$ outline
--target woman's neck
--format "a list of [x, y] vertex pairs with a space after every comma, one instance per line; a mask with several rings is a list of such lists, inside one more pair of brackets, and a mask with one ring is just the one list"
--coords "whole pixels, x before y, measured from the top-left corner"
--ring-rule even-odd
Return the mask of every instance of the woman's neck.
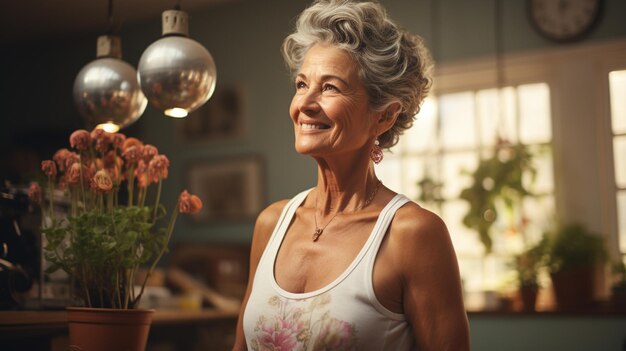
[[364, 208], [372, 194], [377, 189], [379, 181], [376, 176], [373, 164], [369, 159], [369, 155], [366, 157], [339, 157], [336, 159], [317, 159], [318, 165], [318, 180], [315, 192], [315, 203], [317, 210], [324, 214], [328, 214], [340, 212], [352, 212]]

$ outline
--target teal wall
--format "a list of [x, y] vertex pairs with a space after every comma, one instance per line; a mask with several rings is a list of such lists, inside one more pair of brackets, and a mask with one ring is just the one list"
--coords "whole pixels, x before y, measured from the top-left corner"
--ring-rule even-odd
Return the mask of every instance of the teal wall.
[[487, 315], [475, 314], [469, 316], [471, 333], [471, 349], [475, 351], [615, 351], [626, 350], [626, 316], [590, 316], [544, 315]]
[[[171, 204], [184, 184], [184, 169], [189, 163], [235, 156], [260, 155], [265, 161], [266, 204], [289, 196], [315, 183], [315, 164], [310, 160], [299, 156], [292, 150], [293, 136], [287, 112], [291, 96], [291, 83], [279, 53], [281, 41], [292, 28], [293, 20], [309, 1], [283, 0], [259, 1], [248, 0], [222, 4], [206, 10], [190, 12], [190, 35], [209, 49], [215, 58], [218, 70], [218, 85], [237, 85], [243, 89], [246, 130], [243, 136], [235, 140], [186, 143], [176, 137], [176, 120], [166, 118], [149, 106], [137, 124], [126, 133], [139, 136], [156, 146], [172, 160], [170, 179], [166, 182], [165, 203]], [[100, 32], [91, 32], [3, 45], [1, 49], [0, 96], [4, 110], [0, 141], [4, 151], [50, 139], [42, 149], [63, 147], [68, 132], [82, 126], [72, 102], [71, 91], [74, 78], [80, 69], [95, 57], [95, 41]], [[435, 58], [439, 62], [494, 55], [494, 0], [439, 0], [433, 10], [431, 1], [383, 0], [384, 4], [396, 21], [409, 30], [422, 35], [433, 49]], [[526, 1], [502, 1], [502, 31], [503, 49], [507, 52], [537, 50], [555, 45], [536, 34], [527, 18]], [[221, 241], [248, 242], [252, 231], [252, 222], [210, 225], [198, 225], [182, 220], [177, 226], [174, 241]], [[123, 26], [121, 33], [124, 59], [135, 67], [143, 50], [160, 36], [160, 19], [155, 19]], [[626, 36], [626, 22], [621, 14], [626, 13], [626, 2], [621, 0], [606, 0], [602, 22], [583, 41], [597, 41]]]

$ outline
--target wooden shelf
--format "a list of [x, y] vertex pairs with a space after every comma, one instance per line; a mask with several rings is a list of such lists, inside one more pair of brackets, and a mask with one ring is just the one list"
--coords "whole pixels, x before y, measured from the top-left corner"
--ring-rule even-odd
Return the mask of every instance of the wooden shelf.
[[[154, 315], [153, 324], [157, 325], [164, 324], [171, 324], [192, 323], [222, 319], [228, 319], [237, 318], [239, 312], [231, 311], [225, 311], [214, 309], [206, 309], [204, 310], [157, 310]], [[11, 326], [24, 326], [28, 325], [33, 326], [42, 325], [67, 324], [67, 313], [64, 311], [0, 311], [0, 328]]]

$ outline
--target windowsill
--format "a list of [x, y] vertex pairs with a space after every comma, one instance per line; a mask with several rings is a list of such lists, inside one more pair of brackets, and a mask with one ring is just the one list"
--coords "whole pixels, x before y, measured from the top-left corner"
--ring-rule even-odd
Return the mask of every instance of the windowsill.
[[565, 310], [554, 307], [545, 307], [545, 306], [534, 311], [526, 311], [519, 309], [493, 309], [495, 310], [485, 309], [481, 310], [477, 309], [468, 309], [467, 312], [468, 316], [487, 317], [493, 316], [498, 317], [502, 316], [505, 317], [567, 317], [626, 317], [626, 308], [617, 309], [609, 302], [599, 302], [593, 306], [582, 308]]

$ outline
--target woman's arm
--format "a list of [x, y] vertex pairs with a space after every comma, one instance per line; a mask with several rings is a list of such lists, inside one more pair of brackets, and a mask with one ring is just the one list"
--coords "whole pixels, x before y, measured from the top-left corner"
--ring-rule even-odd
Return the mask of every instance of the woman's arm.
[[400, 210], [394, 224], [398, 222], [396, 233], [391, 234], [393, 248], [398, 254], [403, 293], [402, 300], [405, 316], [412, 326], [419, 349], [425, 351], [470, 350], [469, 326], [462, 296], [462, 290], [457, 260], [448, 231], [443, 221], [436, 215], [415, 205], [410, 205]]
[[243, 331], [243, 315], [249, 296], [258, 264], [281, 213], [288, 200], [282, 200], [271, 205], [262, 211], [257, 218], [254, 229], [250, 255], [250, 265], [248, 283], [247, 287], [241, 307], [237, 325], [236, 336], [235, 343], [233, 347], [233, 351], [242, 351], [247, 350], [246, 342]]

